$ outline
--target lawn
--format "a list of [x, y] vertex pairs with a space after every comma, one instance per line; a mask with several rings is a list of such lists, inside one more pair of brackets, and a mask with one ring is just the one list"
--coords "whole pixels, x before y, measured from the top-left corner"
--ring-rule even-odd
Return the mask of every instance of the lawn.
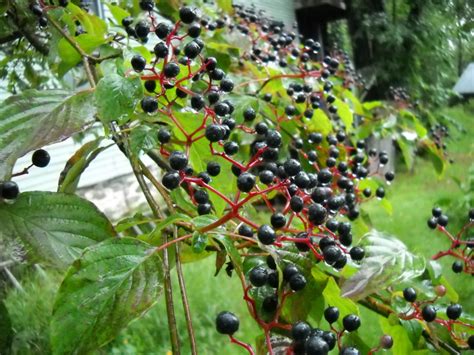
[[[448, 145], [451, 156], [454, 161], [443, 178], [438, 178], [429, 162], [418, 159], [414, 173], [408, 172], [399, 166], [397, 177], [390, 189], [390, 197], [393, 207], [393, 215], [389, 216], [375, 201], [365, 207], [370, 214], [375, 228], [396, 236], [406, 243], [411, 250], [428, 258], [438, 251], [446, 248], [449, 244], [443, 235], [428, 229], [426, 222], [432, 208], [440, 198], [460, 198], [463, 194], [452, 180], [452, 175], [464, 181], [474, 156], [474, 123], [474, 113], [462, 107], [445, 110], [466, 128], [467, 132], [452, 132], [452, 137]], [[201, 354], [245, 354], [237, 347], [230, 345], [226, 337], [219, 335], [214, 329], [214, 316], [222, 310], [228, 310], [242, 316], [238, 338], [251, 343], [259, 333], [255, 324], [246, 316], [240, 284], [235, 277], [229, 278], [224, 271], [214, 278], [214, 258], [209, 258], [200, 263], [185, 265], [184, 269], [199, 349]], [[22, 280], [24, 291], [16, 290], [10, 291], [6, 298], [6, 304], [11, 314], [17, 335], [13, 346], [17, 354], [49, 353], [47, 326], [50, 317], [53, 295], [60, 277], [56, 273], [39, 270], [33, 272]], [[170, 350], [164, 304], [162, 300], [146, 315], [133, 323], [114, 341], [103, 349], [100, 353], [119, 354], [165, 354]], [[442, 260], [446, 278], [458, 291], [465, 310], [474, 313], [474, 284], [469, 276], [454, 274], [451, 270], [452, 260]], [[361, 331], [373, 339], [381, 334], [376, 321], [372, 316], [363, 311], [363, 322], [372, 326], [361, 327]], [[178, 307], [177, 311], [178, 323], [184, 344], [186, 340], [186, 331], [182, 309]], [[179, 295], [175, 293], [175, 303], [180, 304]], [[184, 346], [183, 354], [189, 353], [189, 349]], [[178, 283], [174, 279], [175, 291]], [[458, 226], [452, 226], [454, 233]], [[451, 211], [446, 211], [449, 216]]]

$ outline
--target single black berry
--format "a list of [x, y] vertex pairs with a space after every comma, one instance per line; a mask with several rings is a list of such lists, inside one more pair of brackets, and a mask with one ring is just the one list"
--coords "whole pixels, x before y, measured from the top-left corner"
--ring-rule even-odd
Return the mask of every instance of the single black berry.
[[155, 32], [159, 39], [164, 39], [171, 33], [172, 29], [170, 25], [166, 23], [162, 22], [163, 23], [159, 23], [156, 27]]
[[268, 272], [266, 268], [262, 266], [257, 266], [252, 269], [249, 273], [249, 279], [253, 286], [258, 287], [260, 287], [266, 284], [268, 277]]
[[438, 221], [436, 217], [432, 217], [428, 219], [427, 224], [430, 229], [436, 229], [437, 225], [438, 225]]
[[14, 199], [18, 197], [19, 191], [18, 185], [13, 181], [6, 181], [0, 183], [0, 196], [5, 199]]
[[179, 9], [179, 16], [181, 21], [186, 24], [191, 24], [196, 19], [196, 15], [194, 11], [189, 7], [183, 7]]
[[49, 164], [50, 160], [50, 156], [48, 152], [46, 150], [40, 149], [34, 152], [32, 156], [32, 164], [38, 167], [45, 167]]
[[329, 350], [332, 350], [336, 346], [337, 338], [335, 334], [333, 332], [329, 331], [324, 331], [322, 335], [322, 337], [327, 344], [328, 344]]
[[274, 175], [272, 171], [268, 170], [262, 170], [259, 174], [259, 178], [262, 183], [268, 185], [272, 183], [274, 179]]
[[448, 306], [446, 310], [446, 313], [449, 319], [455, 320], [459, 318], [461, 315], [463, 310], [461, 305], [459, 304], [453, 304], [449, 306]]
[[138, 72], [139, 72], [143, 71], [146, 65], [146, 61], [145, 58], [139, 55], [134, 55], [131, 60], [131, 64], [134, 70]]
[[458, 273], [462, 272], [464, 267], [463, 268], [463, 263], [460, 261], [458, 260], [456, 261], [452, 264], [452, 268], [453, 272]]
[[414, 288], [408, 287], [403, 290], [403, 295], [406, 301], [411, 302], [415, 302], [416, 298], [417, 298], [417, 294]]
[[446, 227], [448, 224], [448, 216], [443, 214], [441, 214], [437, 219], [437, 223], [442, 227]]
[[302, 211], [304, 206], [304, 200], [300, 197], [296, 195], [294, 196], [292, 196], [290, 200], [290, 207], [293, 212], [298, 213]]
[[194, 41], [187, 43], [185, 47], [184, 48], [184, 53], [188, 58], [192, 59], [196, 58], [199, 54], [201, 50], [201, 47]]
[[156, 88], [156, 81], [154, 80], [147, 80], [146, 82], [145, 80], [144, 86], [147, 91], [153, 93], [151, 92], [155, 92]]
[[308, 211], [308, 217], [309, 221], [315, 225], [320, 225], [324, 223], [326, 219], [327, 215], [327, 210], [322, 205], [318, 203], [314, 203], [309, 206]]
[[282, 142], [282, 138], [280, 133], [274, 130], [269, 130], [266, 135], [265, 140], [267, 145], [271, 148], [279, 148]]
[[135, 32], [138, 37], [142, 39], [144, 39], [148, 36], [150, 29], [150, 28], [148, 23], [144, 21], [141, 21], [137, 23], [135, 27]]
[[251, 107], [248, 108], [244, 110], [243, 115], [245, 121], [251, 121], [255, 119], [256, 118], [256, 114], [255, 110]]
[[208, 126], [207, 126], [205, 131], [205, 135], [207, 139], [211, 142], [217, 142], [223, 139], [226, 133], [225, 129], [222, 125], [212, 124]]
[[239, 320], [233, 313], [226, 311], [225, 311], [218, 314], [215, 322], [217, 331], [222, 334], [232, 335], [233, 334], [239, 329]]
[[179, 186], [180, 178], [179, 174], [176, 172], [168, 172], [163, 175], [162, 182], [165, 187], [170, 190], [177, 188]]
[[422, 318], [427, 322], [431, 322], [435, 320], [436, 318], [436, 309], [431, 305], [426, 305], [422, 310]]
[[173, 62], [169, 62], [164, 66], [163, 71], [165, 77], [169, 78], [173, 78], [177, 76], [179, 74], [180, 70], [179, 66], [177, 63]]
[[152, 11], [154, 6], [154, 2], [149, 0], [143, 0], [139, 2], [139, 4], [140, 8], [144, 11]]
[[155, 45], [154, 50], [155, 56], [158, 58], [164, 58], [168, 55], [169, 51], [168, 47], [164, 42], [160, 42]]
[[349, 314], [343, 318], [343, 323], [344, 329], [350, 332], [357, 330], [360, 326], [361, 324], [360, 319], [357, 315], [351, 314]]
[[240, 174], [238, 178], [237, 179], [237, 186], [239, 190], [243, 192], [247, 192], [247, 193], [251, 191], [255, 185], [256, 181], [256, 176], [250, 173], [246, 172], [241, 174]]
[[205, 102], [204, 98], [200, 95], [196, 95], [191, 98], [191, 107], [196, 110], [200, 110], [201, 109], [205, 106]]
[[292, 325], [291, 333], [293, 340], [302, 342], [306, 340], [306, 339], [310, 334], [311, 330], [311, 326], [307, 323], [303, 321], [298, 321]]
[[260, 226], [257, 233], [257, 236], [260, 242], [265, 245], [269, 245], [274, 243], [276, 239], [276, 234], [272, 227], [264, 224], [264, 225]]
[[207, 191], [203, 189], [199, 189], [194, 192], [194, 198], [197, 203], [203, 204], [208, 202], [209, 200], [209, 195]]
[[376, 196], [381, 199], [385, 197], [385, 191], [383, 187], [378, 187], [376, 191]]
[[234, 84], [232, 80], [228, 78], [226, 78], [222, 80], [220, 84], [220, 89], [225, 92], [230, 92], [233, 90], [234, 86]]
[[326, 308], [324, 312], [324, 316], [327, 322], [331, 324], [337, 321], [339, 317], [339, 311], [337, 307], [329, 306], [331, 307]]
[[239, 145], [235, 142], [233, 141], [229, 141], [225, 143], [223, 148], [225, 153], [230, 156], [235, 154], [237, 153], [239, 149]]
[[262, 307], [265, 312], [273, 312], [277, 309], [278, 305], [278, 299], [277, 295], [273, 295], [265, 297], [262, 303]]
[[358, 349], [354, 347], [345, 347], [340, 351], [340, 355], [360, 355], [360, 353]]
[[218, 162], [210, 161], [212, 162], [208, 162], [206, 170], [210, 176], [218, 176], [221, 170], [220, 164]]
[[470, 349], [474, 349], [474, 335], [471, 335], [468, 339], [467, 343], [468, 343]]
[[210, 213], [212, 208], [212, 207], [210, 203], [199, 203], [197, 207], [197, 211], [199, 215], [205, 215]]
[[150, 96], [145, 96], [141, 101], [141, 108], [142, 108], [144, 112], [151, 113], [155, 112], [158, 108], [158, 101], [154, 98]]
[[328, 354], [329, 350], [329, 346], [323, 338], [319, 336], [310, 336], [307, 340], [305, 344], [305, 353], [308, 355], [319, 355]]
[[277, 229], [284, 227], [286, 224], [286, 219], [284, 215], [282, 213], [278, 212], [276, 213], [274, 213], [271, 217], [271, 223], [274, 228]]
[[252, 238], [253, 236], [253, 231], [251, 227], [245, 224], [243, 224], [239, 227], [238, 232], [238, 234], [247, 237]]
[[177, 170], [181, 170], [185, 168], [188, 163], [188, 159], [185, 153], [181, 151], [173, 151], [170, 156], [169, 159], [170, 165], [172, 169]]

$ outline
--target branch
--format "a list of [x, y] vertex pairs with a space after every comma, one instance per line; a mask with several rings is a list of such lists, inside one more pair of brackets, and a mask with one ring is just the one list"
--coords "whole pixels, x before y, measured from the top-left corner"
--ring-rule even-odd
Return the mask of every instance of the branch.
[[0, 39], [0, 44], [6, 43], [22, 36], [39, 52], [44, 55], [48, 55], [49, 51], [47, 44], [39, 40], [39, 38], [36, 33], [31, 33], [28, 28], [27, 24], [23, 21], [20, 20], [15, 12], [11, 10], [8, 10], [7, 13], [8, 16], [13, 22], [18, 31], [11, 34]]

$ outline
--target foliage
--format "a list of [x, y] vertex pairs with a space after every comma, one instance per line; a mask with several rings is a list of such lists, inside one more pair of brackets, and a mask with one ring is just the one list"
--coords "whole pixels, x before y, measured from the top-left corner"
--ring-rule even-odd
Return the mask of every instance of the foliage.
[[[391, 347], [385, 343], [373, 344], [358, 336], [360, 304], [373, 311], [385, 333], [397, 341], [396, 351], [410, 351], [416, 346], [468, 348], [465, 331], [474, 328], [468, 315], [447, 321], [443, 315], [427, 317], [420, 308], [435, 301], [442, 306], [458, 301], [456, 293], [432, 263], [423, 275], [424, 264], [398, 240], [370, 232], [370, 218], [360, 207], [369, 200], [380, 199], [380, 207], [392, 212], [382, 180], [393, 181], [393, 172], [369, 171], [368, 164], [385, 165], [387, 154], [367, 149], [364, 139], [370, 134], [413, 134], [435, 158], [439, 173], [444, 171], [444, 158], [410, 107], [379, 102], [361, 102], [353, 93], [356, 82], [348, 55], [338, 51], [318, 62], [319, 44], [309, 39], [302, 45], [295, 43], [296, 35], [282, 30], [281, 24], [249, 9], [232, 8], [229, 1], [219, 1], [220, 8], [196, 3], [202, 10], [201, 26], [191, 25], [197, 19], [193, 9], [173, 2], [157, 2], [158, 13], [174, 20], [170, 23], [155, 15], [153, 2], [143, 1], [138, 4], [126, 2], [109, 7], [113, 17], [105, 21], [72, 3], [49, 7], [19, 3], [7, 8], [9, 18], [31, 18], [34, 13], [47, 34], [44, 42], [51, 54], [48, 64], [59, 80], [73, 71], [82, 72], [91, 88], [70, 94], [55, 90], [25, 91], [6, 100], [0, 112], [1, 197], [0, 212], [1, 238], [21, 238], [28, 247], [32, 258], [46, 259], [60, 268], [68, 267], [57, 293], [51, 323], [52, 353], [82, 353], [96, 350], [111, 341], [129, 322], [147, 312], [164, 290], [172, 352], [179, 353], [180, 343], [173, 301], [171, 273], [177, 273], [192, 353], [196, 353], [191, 317], [182, 272], [182, 262], [196, 262], [212, 255], [216, 257], [216, 274], [224, 271], [242, 285], [244, 302], [262, 333], [255, 340], [257, 352], [273, 352], [277, 335], [284, 336], [283, 346], [296, 352], [301, 343], [290, 331], [295, 321], [309, 321], [319, 327], [312, 330], [334, 340], [330, 349], [354, 346], [365, 353]], [[71, 194], [91, 160], [100, 153], [99, 139], [85, 144], [67, 163], [56, 193], [36, 192], [19, 194], [13, 178], [50, 162], [46, 152], [23, 172], [13, 173], [12, 168], [19, 156], [83, 130], [95, 118], [103, 125], [103, 137], [111, 138], [128, 159], [154, 216], [135, 215], [113, 226], [93, 204]], [[401, 285], [386, 286], [395, 281], [410, 283], [418, 292], [418, 300], [403, 299]], [[338, 308], [341, 317], [330, 326], [321, 318], [330, 305]], [[157, 179], [141, 161], [147, 153], [163, 171]], [[253, 354], [253, 347], [218, 327], [231, 341]], [[136, 236], [129, 230], [152, 222], [155, 226]], [[266, 282], [256, 281], [252, 275], [260, 267]], [[411, 166], [409, 148], [401, 148], [407, 164]], [[413, 334], [413, 322], [428, 331]], [[160, 194], [156, 200], [146, 181]], [[364, 243], [367, 260], [361, 263]], [[328, 350], [332, 340], [322, 340]], [[361, 293], [360, 284], [369, 285]]]

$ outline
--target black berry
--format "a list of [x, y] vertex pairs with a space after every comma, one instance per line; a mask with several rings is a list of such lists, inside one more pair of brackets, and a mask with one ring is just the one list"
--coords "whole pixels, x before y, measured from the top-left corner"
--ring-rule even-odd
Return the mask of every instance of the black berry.
[[234, 314], [230, 312], [225, 311], [218, 314], [215, 322], [217, 331], [222, 334], [232, 335], [233, 334], [239, 329], [239, 320]]
[[269, 245], [274, 243], [276, 239], [276, 234], [272, 227], [264, 224], [264, 225], [260, 226], [257, 233], [257, 236], [260, 242], [265, 245]]
[[417, 294], [414, 288], [408, 287], [403, 290], [403, 295], [406, 301], [411, 302], [415, 302], [416, 298], [417, 298]]
[[255, 185], [256, 181], [256, 177], [252, 174], [247, 172], [240, 174], [238, 178], [237, 179], [237, 186], [239, 190], [243, 192], [247, 192], [247, 193], [251, 191]]
[[268, 277], [268, 273], [267, 269], [262, 266], [257, 266], [252, 269], [249, 274], [249, 279], [253, 286], [258, 287], [260, 287], [266, 284]]
[[46, 150], [40, 149], [34, 152], [32, 156], [32, 164], [38, 167], [45, 167], [49, 164], [50, 160], [50, 156], [48, 152]]
[[349, 314], [343, 318], [343, 323], [344, 329], [350, 332], [357, 330], [360, 326], [361, 322], [360, 323], [360, 319], [357, 315], [351, 314]]
[[177, 188], [179, 186], [180, 178], [179, 174], [176, 172], [168, 172], [163, 175], [162, 182], [165, 187], [170, 190]]
[[14, 199], [18, 197], [19, 191], [18, 185], [13, 181], [6, 181], [1, 183], [0, 184], [0, 196], [5, 199]]
[[335, 322], [336, 322], [339, 317], [339, 311], [337, 307], [327, 307], [324, 312], [324, 316], [327, 322], [331, 324]]
[[139, 55], [134, 55], [131, 60], [131, 64], [134, 70], [138, 72], [139, 72], [143, 71], [146, 65], [146, 61], [145, 58]]
[[449, 306], [448, 306], [446, 310], [446, 313], [449, 319], [455, 320], [459, 318], [461, 316], [462, 312], [462, 306], [458, 304], [453, 304]]

